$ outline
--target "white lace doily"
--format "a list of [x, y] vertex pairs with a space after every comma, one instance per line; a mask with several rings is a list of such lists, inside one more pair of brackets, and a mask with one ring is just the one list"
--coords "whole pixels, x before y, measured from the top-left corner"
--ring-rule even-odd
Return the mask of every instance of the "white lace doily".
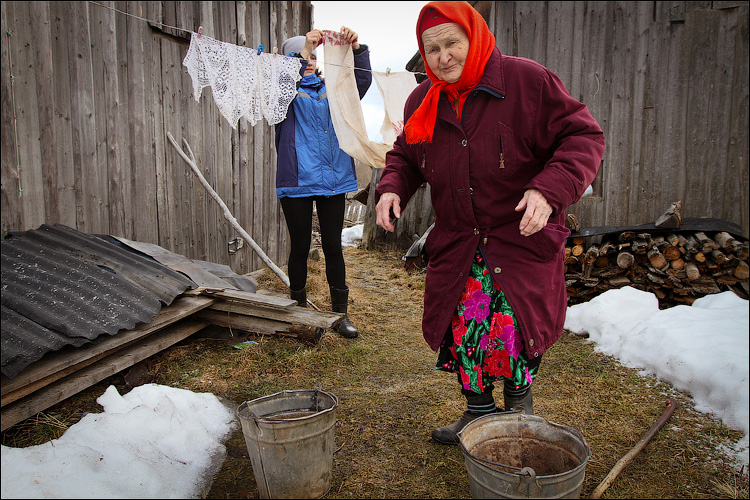
[[257, 50], [219, 41], [206, 36], [192, 33], [191, 43], [183, 62], [192, 79], [194, 97], [198, 102], [204, 88], [210, 85], [214, 99], [221, 113], [234, 129], [241, 116], [245, 118], [254, 126], [263, 116], [271, 125], [284, 121], [288, 107], [296, 94], [296, 82], [300, 80], [301, 59], [266, 53], [257, 54]]

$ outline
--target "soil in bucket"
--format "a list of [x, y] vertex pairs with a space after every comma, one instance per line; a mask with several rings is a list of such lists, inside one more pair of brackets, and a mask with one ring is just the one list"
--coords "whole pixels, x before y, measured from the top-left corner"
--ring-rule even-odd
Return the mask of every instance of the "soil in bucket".
[[302, 390], [298, 391], [285, 391], [244, 403], [237, 409], [252, 466], [260, 498], [320, 498], [328, 492], [331, 487], [334, 440], [335, 412], [338, 402], [334, 395], [318, 390]]
[[571, 470], [580, 464], [579, 458], [566, 448], [551, 446], [549, 442], [538, 440], [532, 432], [524, 431], [522, 436], [517, 439], [495, 439], [482, 442], [468, 452], [481, 459], [498, 464], [499, 465], [491, 465], [499, 470], [512, 470], [499, 464], [507, 465], [512, 468], [521, 469], [526, 466], [534, 469], [535, 473], [541, 476], [561, 474]]
[[579, 498], [590, 450], [581, 433], [573, 428], [549, 422], [542, 418], [518, 413], [491, 414], [475, 420], [466, 426], [459, 434], [473, 498]]

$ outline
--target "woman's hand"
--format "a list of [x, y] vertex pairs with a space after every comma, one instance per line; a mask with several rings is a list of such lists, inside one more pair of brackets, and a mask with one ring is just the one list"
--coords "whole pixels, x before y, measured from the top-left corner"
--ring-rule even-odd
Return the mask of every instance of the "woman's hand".
[[322, 42], [322, 34], [320, 30], [315, 29], [308, 32], [305, 36], [306, 37], [305, 46], [300, 53], [303, 59], [309, 59], [312, 51], [316, 49], [318, 45]]
[[519, 228], [522, 235], [529, 236], [539, 231], [546, 226], [548, 220], [553, 210], [542, 193], [536, 189], [530, 189], [525, 192], [523, 197], [515, 209], [515, 211], [519, 212], [525, 209]]
[[352, 50], [357, 50], [360, 48], [360, 44], [358, 42], [358, 34], [350, 29], [346, 27], [342, 26], [340, 32], [348, 43], [352, 45]]
[[386, 231], [393, 232], [394, 227], [391, 221], [391, 210], [396, 219], [400, 218], [401, 211], [400, 202], [400, 196], [394, 193], [389, 192], [382, 195], [376, 206], [377, 219], [376, 223]]

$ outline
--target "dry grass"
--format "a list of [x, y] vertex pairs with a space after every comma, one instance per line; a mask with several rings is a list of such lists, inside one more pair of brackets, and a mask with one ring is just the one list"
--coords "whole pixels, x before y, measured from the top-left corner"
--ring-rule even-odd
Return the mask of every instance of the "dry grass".
[[[400, 252], [372, 252], [350, 248], [345, 250], [350, 291], [350, 319], [360, 330], [360, 338], [349, 341], [328, 330], [317, 346], [304, 345], [293, 339], [262, 337], [214, 329], [163, 352], [152, 360], [154, 382], [200, 392], [209, 391], [236, 404], [286, 389], [308, 389], [319, 386], [338, 397], [333, 483], [327, 498], [464, 498], [471, 496], [461, 448], [440, 445], [430, 440], [431, 429], [454, 421], [464, 409], [465, 401], [458, 391], [454, 376], [434, 370], [435, 354], [424, 344], [420, 330], [424, 276], [406, 274]], [[654, 379], [646, 378], [597, 352], [584, 340], [566, 334], [545, 356], [535, 387], [535, 413], [545, 419], [581, 430], [592, 450], [581, 495], [587, 498], [614, 465], [637, 442], [664, 410], [667, 399], [674, 396], [681, 404], [672, 418], [605, 493], [604, 498], [748, 498], [748, 475], [719, 452], [722, 445], [729, 446], [742, 436], [715, 419], [695, 411], [689, 397]], [[22, 446], [49, 439], [80, 418], [83, 411], [100, 411], [94, 401], [110, 383], [127, 392], [120, 374], [47, 411], [48, 422], [30, 419], [3, 435], [4, 445]], [[211, 498], [254, 498], [256, 486], [240, 428], [227, 443], [228, 457], [207, 496]], [[322, 260], [310, 262], [309, 297], [321, 310], [331, 307]], [[269, 272], [258, 287], [285, 296], [284, 286]], [[259, 343], [240, 351], [232, 346], [249, 338]]]

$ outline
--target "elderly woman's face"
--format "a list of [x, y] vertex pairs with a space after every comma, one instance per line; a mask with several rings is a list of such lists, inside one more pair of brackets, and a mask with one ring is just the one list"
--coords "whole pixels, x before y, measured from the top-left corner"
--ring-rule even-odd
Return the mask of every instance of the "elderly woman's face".
[[464, 29], [456, 23], [443, 23], [425, 30], [421, 34], [425, 54], [426, 62], [436, 77], [449, 83], [459, 82], [470, 47], [470, 41]]

